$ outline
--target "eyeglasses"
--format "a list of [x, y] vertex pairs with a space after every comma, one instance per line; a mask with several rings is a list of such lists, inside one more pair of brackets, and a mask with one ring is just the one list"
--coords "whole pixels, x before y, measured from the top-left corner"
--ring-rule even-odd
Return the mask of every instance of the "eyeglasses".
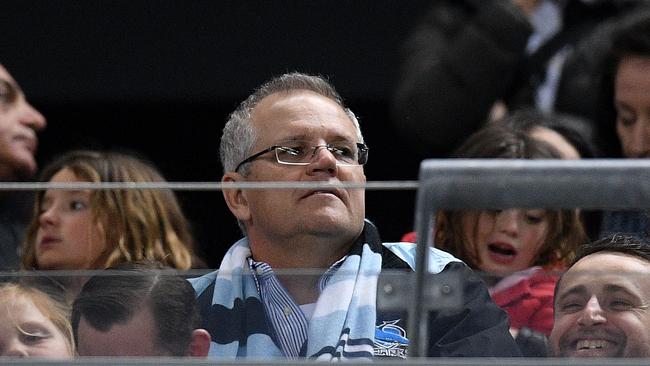
[[368, 159], [368, 147], [362, 143], [356, 143], [352, 144], [343, 142], [323, 145], [311, 146], [307, 143], [299, 142], [292, 142], [292, 146], [288, 146], [274, 145], [247, 158], [237, 165], [235, 172], [237, 172], [241, 166], [254, 160], [262, 155], [272, 151], [275, 152], [276, 159], [279, 164], [288, 165], [306, 165], [310, 164], [314, 157], [321, 148], [328, 150], [335, 157], [337, 166], [357, 166], [364, 165]]

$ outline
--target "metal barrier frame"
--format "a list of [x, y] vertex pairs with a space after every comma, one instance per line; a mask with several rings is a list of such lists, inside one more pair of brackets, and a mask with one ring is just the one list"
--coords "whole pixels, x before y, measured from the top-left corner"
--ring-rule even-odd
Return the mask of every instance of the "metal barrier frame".
[[[410, 274], [412, 296], [409, 301], [409, 360], [373, 360], [377, 364], [438, 365], [481, 365], [485, 364], [520, 365], [616, 365], [650, 364], [650, 359], [580, 359], [462, 358], [446, 358], [426, 359], [428, 329], [426, 296], [430, 296], [431, 286], [427, 286], [427, 250], [432, 244], [433, 213], [441, 209], [490, 209], [514, 207], [559, 209], [566, 208], [603, 209], [628, 209], [650, 207], [650, 160], [551, 160], [446, 159], [442, 160], [426, 160], [421, 163], [418, 184], [410, 181], [373, 184], [369, 182], [362, 185], [366, 189], [411, 189], [419, 187], [416, 200], [415, 221], [418, 240], [415, 272]], [[302, 365], [314, 363], [308, 360], [246, 360], [143, 358], [80, 358], [64, 360], [14, 359], [3, 359], [2, 363], [23, 365], [114, 364], [148, 365], [152, 364], [175, 365], [193, 364], [268, 365]], [[105, 186], [94, 184], [82, 185], [84, 189], [153, 189], [170, 188], [176, 190], [218, 190], [231, 187], [217, 183], [178, 184], [143, 185], [123, 183]], [[0, 183], [0, 190], [70, 189], [81, 184], [19, 183]], [[297, 184], [281, 182], [272, 188], [283, 189]], [[345, 182], [340, 186], [356, 188], [361, 186]], [[257, 189], [256, 185], [244, 186], [245, 189]], [[349, 364], [367, 364], [367, 361], [353, 362]]]
[[427, 260], [427, 248], [433, 245], [432, 232], [432, 216], [437, 210], [448, 209], [546, 208], [551, 209], [581, 208], [586, 209], [627, 209], [650, 207], [650, 160], [619, 159], [561, 160], [470, 159], [447, 159], [443, 160], [425, 160], [421, 163], [415, 215], [417, 238], [416, 270], [412, 278], [414, 292], [409, 308], [409, 356], [414, 357], [425, 357], [428, 343], [428, 313], [424, 306]]

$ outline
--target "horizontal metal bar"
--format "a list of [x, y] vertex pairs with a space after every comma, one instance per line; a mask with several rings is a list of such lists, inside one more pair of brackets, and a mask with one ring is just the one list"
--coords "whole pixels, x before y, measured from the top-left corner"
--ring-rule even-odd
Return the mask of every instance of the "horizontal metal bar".
[[94, 190], [117, 189], [169, 189], [177, 191], [216, 191], [226, 189], [279, 189], [302, 188], [306, 189], [325, 188], [363, 188], [367, 190], [416, 190], [419, 186], [419, 181], [385, 181], [329, 183], [325, 182], [297, 182], [293, 181], [279, 182], [246, 182], [232, 183], [210, 182], [115, 182], [90, 183], [88, 182], [68, 183], [28, 182], [0, 182], [0, 191], [29, 191], [55, 189], [62, 189], [69, 190], [73, 189]]
[[609, 209], [642, 208], [650, 207], [650, 160], [619, 159], [615, 160], [511, 160], [448, 159], [444, 160], [427, 160], [422, 163], [420, 171], [420, 196], [428, 203], [429, 213], [434, 209], [481, 209], [514, 207], [529, 208], [562, 208]]
[[[313, 360], [263, 359], [254, 360], [248, 359], [218, 359], [151, 357], [124, 357], [120, 358], [96, 357], [79, 357], [69, 360], [61, 360], [30, 358], [3, 358], [3, 364], [12, 365], [38, 365], [59, 366], [75, 364], [84, 365], [165, 365], [169, 366], [182, 365], [208, 365], [249, 366], [279, 366], [284, 365], [299, 366], [303, 365], [308, 366], [316, 364]], [[410, 358], [406, 360], [384, 359], [376, 358], [371, 363], [381, 365], [398, 365], [402, 366], [417, 365], [446, 366], [481, 366], [486, 365], [515, 366], [539, 365], [544, 366], [593, 366], [598, 365], [615, 366], [650, 365], [650, 359], [618, 358], [587, 358], [583, 359], [577, 358], [475, 358], [468, 357], [456, 358]], [[345, 364], [351, 366], [368, 366], [368, 360], [345, 359]]]

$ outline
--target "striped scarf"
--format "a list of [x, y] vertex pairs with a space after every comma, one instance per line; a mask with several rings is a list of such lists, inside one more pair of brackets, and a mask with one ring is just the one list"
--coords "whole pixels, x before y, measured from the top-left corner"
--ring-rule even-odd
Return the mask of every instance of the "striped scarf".
[[[305, 354], [312, 359], [329, 361], [353, 358], [372, 358], [376, 316], [376, 300], [377, 278], [382, 266], [382, 245], [376, 229], [370, 222], [366, 221], [363, 232], [339, 268], [328, 281], [318, 299], [309, 327]], [[247, 357], [252, 358], [286, 357], [274, 341], [276, 335], [265, 315], [265, 311], [248, 264], [251, 253], [247, 238], [243, 238], [233, 245], [225, 255], [218, 271], [190, 280], [197, 291], [199, 304], [203, 318], [203, 327], [210, 332], [212, 339], [209, 356], [219, 358]]]

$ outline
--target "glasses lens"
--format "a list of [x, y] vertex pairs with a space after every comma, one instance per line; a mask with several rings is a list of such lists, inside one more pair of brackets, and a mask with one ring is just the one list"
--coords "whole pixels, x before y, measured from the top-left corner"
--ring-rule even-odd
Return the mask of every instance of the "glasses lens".
[[363, 144], [359, 144], [344, 142], [315, 146], [308, 143], [296, 143], [289, 146], [279, 146], [275, 148], [276, 155], [278, 163], [289, 164], [309, 164], [320, 149], [326, 149], [334, 156], [337, 161], [337, 165], [363, 165], [367, 160], [367, 147]]
[[343, 143], [345, 142], [333, 144], [328, 146], [328, 150], [334, 155], [340, 165], [358, 165], [358, 150], [355, 144]]
[[278, 162], [283, 163], [291, 164], [302, 163], [308, 163], [310, 158], [310, 154], [308, 154], [308, 150], [303, 146], [297, 145], [290, 147], [276, 147], [275, 151]]
[[357, 143], [358, 149], [358, 163], [359, 165], [363, 165], [367, 163], [368, 159], [368, 147], [364, 144]]

